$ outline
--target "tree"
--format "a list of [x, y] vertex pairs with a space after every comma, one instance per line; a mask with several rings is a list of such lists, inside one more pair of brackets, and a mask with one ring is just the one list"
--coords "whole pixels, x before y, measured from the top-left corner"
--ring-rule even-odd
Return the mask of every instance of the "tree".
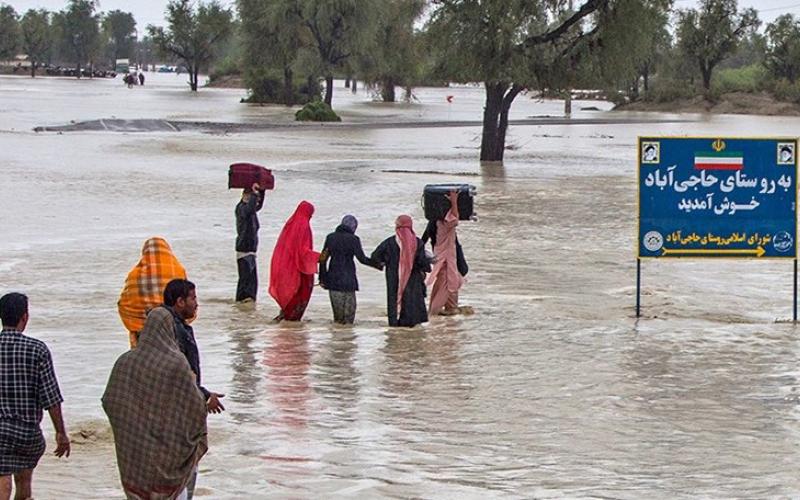
[[78, 79], [82, 76], [82, 65], [87, 62], [92, 65], [99, 49], [100, 36], [98, 16], [95, 14], [96, 4], [95, 0], [69, 0], [68, 7], [54, 17], [54, 22], [62, 38], [62, 44], [66, 49], [67, 55], [76, 63]]
[[116, 66], [116, 60], [122, 58], [126, 58], [130, 59], [134, 54], [134, 49], [136, 41], [136, 22], [132, 14], [118, 10], [114, 10], [104, 14], [102, 22], [103, 32], [107, 41], [106, 53], [112, 69]]
[[409, 87], [418, 76], [420, 68], [420, 58], [417, 52], [418, 44], [413, 25], [423, 12], [425, 5], [424, 0], [385, 0], [383, 3], [376, 32], [376, 45], [370, 52], [359, 58], [360, 73], [367, 84], [377, 84], [380, 88], [383, 101], [392, 102], [396, 101], [395, 90], [396, 85]]
[[349, 59], [354, 56], [368, 52], [374, 42], [374, 35], [377, 24], [377, 17], [381, 4], [372, 0], [298, 0], [298, 11], [302, 24], [309, 32], [318, 56], [321, 71], [325, 78], [326, 84], [325, 101], [329, 106], [332, 104], [334, 71], [344, 69]]
[[136, 64], [146, 68], [149, 66], [153, 65], [156, 59], [156, 49], [152, 39], [149, 36], [145, 36], [134, 42], [134, 50], [133, 57]]
[[232, 12], [224, 8], [215, 0], [208, 3], [200, 3], [195, 10], [190, 0], [171, 0], [168, 5], [166, 15], [169, 30], [153, 26], [148, 26], [148, 33], [162, 54], [176, 57], [182, 61], [189, 74], [189, 83], [191, 90], [196, 92], [198, 88], [198, 76], [201, 69], [207, 69], [214, 58], [216, 46], [227, 38], [232, 33]]
[[738, 10], [737, 0], [700, 0], [699, 9], [688, 9], [679, 11], [677, 33], [679, 46], [695, 63], [700, 71], [704, 90], [707, 94], [710, 90], [713, 71], [718, 64], [735, 51], [740, 41], [751, 32], [758, 28], [760, 22], [755, 9], [746, 9], [740, 12]]
[[31, 64], [31, 77], [35, 78], [37, 66], [45, 61], [50, 51], [52, 43], [50, 28], [50, 13], [44, 9], [30, 9], [24, 15], [21, 20], [20, 25], [22, 36], [22, 44], [25, 51]]
[[777, 18], [774, 22], [768, 25], [766, 29], [767, 45], [765, 65], [772, 75], [776, 78], [784, 78], [793, 84], [800, 76], [800, 22], [790, 13]]
[[293, 0], [238, 0], [238, 4], [244, 54], [245, 77], [254, 98], [259, 101], [281, 102], [288, 106], [296, 105], [298, 92], [295, 77], [298, 66], [303, 66], [308, 75], [316, 75], [317, 64], [309, 54], [302, 55], [311, 45], [311, 39], [300, 17], [299, 5]]
[[[514, 99], [528, 87], [536, 85], [538, 79], [548, 76], [548, 71], [582, 51], [590, 51], [602, 45], [599, 41], [607, 25], [623, 26], [625, 20], [615, 21], [621, 14], [640, 13], [641, 0], [586, 0], [575, 10], [568, 9], [567, 2], [555, 0], [433, 0], [433, 10], [427, 28], [438, 55], [440, 76], [452, 81], [469, 82], [478, 80], [483, 82], [486, 95], [484, 111], [480, 159], [484, 162], [503, 162], [509, 111]], [[569, 78], [574, 70], [568, 64], [562, 68], [561, 74]]]
[[16, 55], [16, 51], [18, 47], [19, 35], [18, 19], [15, 10], [10, 5], [4, 5], [0, 7], [0, 60], [5, 59], [11, 59]]

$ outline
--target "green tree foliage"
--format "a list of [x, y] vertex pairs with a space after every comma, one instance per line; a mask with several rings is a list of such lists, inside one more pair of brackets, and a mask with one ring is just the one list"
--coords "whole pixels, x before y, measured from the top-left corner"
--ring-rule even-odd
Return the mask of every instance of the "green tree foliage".
[[395, 86], [409, 87], [419, 79], [421, 70], [420, 44], [415, 33], [414, 24], [424, 11], [425, 0], [384, 0], [378, 20], [375, 45], [370, 51], [358, 58], [358, 73], [366, 83], [377, 85], [380, 89], [382, 99], [386, 102], [396, 101]]
[[765, 66], [775, 79], [785, 79], [794, 84], [800, 76], [800, 21], [791, 14], [787, 14], [777, 18], [774, 22], [768, 25], [766, 29], [767, 45], [766, 49]]
[[95, 12], [97, 4], [95, 0], [70, 0], [66, 8], [54, 16], [53, 22], [59, 35], [63, 56], [76, 63], [77, 71], [77, 77], [80, 78], [82, 65], [86, 63], [92, 64], [100, 48], [100, 41], [99, 18]]
[[756, 65], [764, 65], [765, 63], [767, 48], [767, 40], [766, 36], [756, 31], [752, 31], [740, 41], [735, 52], [730, 56], [723, 60], [719, 65], [718, 69], [731, 68], [739, 68]]
[[0, 59], [12, 59], [16, 54], [17, 49], [19, 45], [19, 28], [17, 15], [13, 7], [3, 4], [0, 8]]
[[136, 63], [145, 68], [155, 64], [157, 60], [157, 49], [151, 37], [147, 36], [143, 36], [134, 43], [134, 58]]
[[194, 8], [191, 0], [173, 0], [168, 3], [166, 14], [168, 29], [148, 25], [148, 32], [162, 55], [177, 57], [189, 72], [189, 84], [192, 91], [197, 91], [199, 72], [208, 68], [215, 55], [215, 50], [232, 32], [232, 15], [230, 10], [224, 8], [215, 0], [208, 3], [200, 3]]
[[737, 0], [701, 0], [698, 9], [688, 9], [679, 11], [677, 32], [679, 48], [696, 64], [702, 79], [703, 88], [707, 94], [711, 88], [711, 80], [714, 69], [727, 57], [734, 53], [742, 39], [757, 28], [760, 23], [755, 9], [738, 10]]
[[543, 79], [555, 84], [560, 80], [574, 78], [574, 65], [580, 58], [580, 52], [590, 52], [601, 46], [600, 40], [603, 33], [624, 33], [625, 19], [640, 11], [637, 7], [644, 3], [633, 0], [585, 0], [573, 11], [567, 2], [556, 0], [433, 0], [431, 19], [427, 28], [439, 57], [441, 75], [449, 80], [462, 82], [483, 81], [486, 94], [480, 159], [500, 163], [503, 159], [509, 111], [514, 99], [528, 87], [539, 85]]
[[50, 16], [49, 12], [43, 9], [30, 9], [25, 13], [20, 22], [23, 49], [26, 53], [31, 64], [31, 78], [35, 77], [37, 67], [48, 58], [52, 44], [50, 20]]
[[335, 71], [346, 69], [349, 60], [372, 49], [374, 42], [378, 16], [383, 4], [370, 0], [297, 0], [299, 18], [302, 25], [308, 30], [312, 44], [316, 51], [320, 70], [326, 81], [325, 103], [331, 106], [333, 93], [333, 79]]
[[[535, 75], [541, 85], [551, 90], [560, 88], [569, 89], [577, 85], [592, 88], [628, 89], [630, 98], [638, 98], [640, 86], [647, 92], [651, 76], [663, 62], [671, 44], [671, 37], [668, 29], [669, 15], [673, 0], [616, 0], [595, 14], [595, 34], [576, 46], [554, 57], [546, 52], [542, 54], [536, 54], [537, 66]], [[568, 11], [562, 16], [568, 16], [573, 11]]]
[[[251, 99], [258, 102], [280, 102], [290, 106], [299, 102], [304, 103], [319, 95], [319, 89], [316, 83], [319, 70], [315, 52], [311, 54], [311, 37], [300, 16], [299, 4], [293, 0], [238, 0], [239, 15], [241, 22], [242, 47], [244, 59], [245, 80], [251, 92]], [[314, 84], [301, 88], [309, 80]], [[298, 78], [298, 72], [304, 73]]]
[[102, 19], [103, 34], [106, 41], [106, 46], [105, 53], [112, 68], [116, 66], [116, 60], [122, 58], [132, 58], [134, 54], [134, 50], [136, 42], [136, 22], [132, 14], [118, 10], [114, 10], [105, 14]]

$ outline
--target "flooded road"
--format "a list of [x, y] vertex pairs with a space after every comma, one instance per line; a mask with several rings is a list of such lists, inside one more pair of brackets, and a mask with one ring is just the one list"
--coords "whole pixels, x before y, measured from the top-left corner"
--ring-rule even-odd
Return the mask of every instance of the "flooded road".
[[[795, 136], [800, 128], [800, 118], [669, 116], [582, 111], [575, 118], [677, 118], [693, 122], [512, 126], [505, 168], [478, 166], [479, 127], [275, 129], [230, 134], [195, 131], [35, 133], [32, 128], [103, 119], [138, 119], [292, 124], [292, 113], [283, 108], [239, 105], [243, 91], [206, 89], [190, 96], [182, 77], [152, 74], [143, 88], [126, 89], [119, 81], [0, 77], [0, 221], [0, 292], [23, 291], [31, 298], [30, 334], [49, 343], [64, 395], [67, 425], [75, 443], [68, 461], [45, 456], [35, 474], [36, 498], [121, 498], [111, 436], [99, 399], [114, 361], [129, 345], [115, 306], [127, 272], [138, 260], [142, 242], [150, 236], [165, 236], [197, 285], [201, 309], [195, 323], [206, 388], [226, 394], [227, 413], [208, 416], [211, 450], [199, 465], [198, 498], [767, 498], [800, 496], [800, 431], [798, 405], [798, 331], [792, 323], [792, 263], [746, 261], [648, 261], [643, 264], [643, 318], [635, 320], [636, 142], [638, 135]], [[304, 323], [272, 324], [277, 308], [266, 292], [272, 247], [283, 224], [302, 198], [316, 204], [312, 226], [317, 247], [347, 212], [359, 217], [359, 234], [368, 252], [392, 233], [395, 216], [410, 213], [420, 234], [424, 228], [420, 200], [423, 184], [455, 181], [476, 184], [479, 221], [462, 223], [458, 232], [471, 270], [460, 301], [475, 308], [475, 315], [439, 318], [416, 330], [388, 329], [385, 317], [385, 285], [382, 273], [361, 266], [358, 320], [354, 328], [333, 327], [327, 294], [316, 288]], [[239, 193], [227, 190], [227, 166], [235, 161], [259, 162], [275, 170], [276, 184], [261, 213], [260, 297], [257, 307], [235, 306], [234, 209]], [[482, 89], [417, 89], [415, 103], [387, 105], [337, 87], [333, 102], [346, 123], [476, 120], [481, 116]], [[561, 103], [518, 97], [512, 119], [560, 115]], [[43, 427], [51, 444], [52, 429], [46, 420]], [[605, 103], [575, 103], [605, 109]]]

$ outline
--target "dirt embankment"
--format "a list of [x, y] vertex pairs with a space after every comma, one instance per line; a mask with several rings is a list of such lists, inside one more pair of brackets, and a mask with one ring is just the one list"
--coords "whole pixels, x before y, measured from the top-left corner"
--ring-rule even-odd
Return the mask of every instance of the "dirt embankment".
[[223, 88], [242, 89], [247, 88], [242, 75], [225, 75], [208, 82], [205, 86], [211, 88]]
[[749, 93], [738, 92], [725, 94], [712, 101], [699, 96], [689, 99], [685, 99], [669, 102], [649, 102], [639, 101], [618, 106], [614, 109], [621, 111], [643, 111], [681, 113], [745, 114], [775, 116], [800, 116], [800, 104], [780, 101], [768, 93]]

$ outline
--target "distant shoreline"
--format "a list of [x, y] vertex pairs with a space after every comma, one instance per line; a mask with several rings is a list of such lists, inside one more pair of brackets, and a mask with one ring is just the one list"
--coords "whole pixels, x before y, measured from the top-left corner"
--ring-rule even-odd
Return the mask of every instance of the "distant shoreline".
[[658, 102], [638, 101], [617, 106], [612, 111], [633, 111], [679, 113], [724, 114], [760, 115], [769, 116], [800, 116], [800, 104], [778, 100], [767, 92], [755, 93], [736, 92], [721, 95], [718, 99], [711, 101], [700, 96], [668, 102]]

